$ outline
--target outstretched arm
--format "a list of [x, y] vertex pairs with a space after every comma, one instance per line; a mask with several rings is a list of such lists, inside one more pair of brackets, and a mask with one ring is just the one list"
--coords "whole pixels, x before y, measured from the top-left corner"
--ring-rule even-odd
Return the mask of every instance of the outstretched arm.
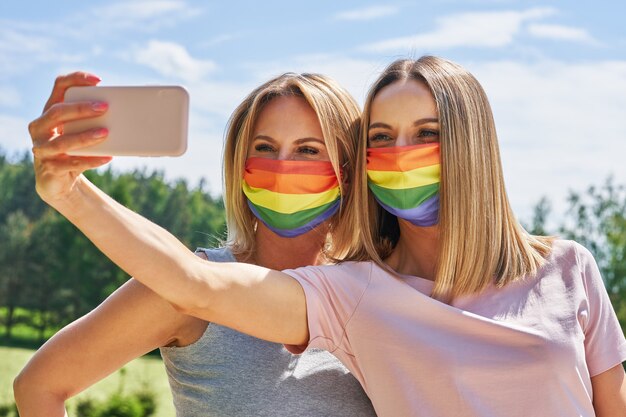
[[102, 140], [92, 131], [69, 135], [63, 134], [63, 123], [80, 118], [94, 117], [102, 113], [102, 107], [88, 103], [63, 103], [61, 92], [87, 77], [82, 73], [75, 73], [58, 79], [42, 116], [30, 124], [29, 129], [32, 137], [37, 191], [41, 198], [56, 209], [74, 224], [116, 264], [184, 312], [267, 340], [297, 345], [307, 342], [308, 332], [304, 292], [298, 283], [286, 274], [251, 265], [235, 263], [227, 264], [202, 261], [167, 231], [118, 203], [88, 181], [81, 173], [85, 170], [99, 166], [111, 160], [106, 158], [68, 156], [65, 152], [87, 146]]

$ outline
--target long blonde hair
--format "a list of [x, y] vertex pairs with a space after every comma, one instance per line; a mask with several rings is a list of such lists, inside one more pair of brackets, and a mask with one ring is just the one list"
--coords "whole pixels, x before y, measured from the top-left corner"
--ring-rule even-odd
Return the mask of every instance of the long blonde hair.
[[436, 102], [440, 127], [441, 171], [439, 227], [439, 256], [437, 260], [434, 290], [432, 296], [443, 301], [449, 301], [461, 295], [479, 292], [490, 284], [501, 287], [521, 277], [535, 274], [551, 250], [551, 238], [529, 235], [515, 219], [506, 194], [494, 121], [488, 100], [479, 82], [461, 66], [438, 57], [424, 56], [417, 60], [397, 60], [387, 67], [369, 91], [362, 118], [360, 139], [355, 170], [354, 205], [358, 212], [360, 226], [356, 232], [360, 237], [353, 239], [358, 243], [348, 255], [348, 259], [357, 260], [371, 259], [386, 268], [383, 259], [388, 256], [397, 242], [400, 234], [397, 218], [388, 213], [377, 204], [367, 186], [366, 163], [367, 136], [372, 102], [381, 89], [398, 81], [410, 79], [424, 83], [431, 91]]
[[225, 243], [236, 254], [241, 254], [245, 257], [253, 254], [255, 250], [255, 233], [257, 221], [248, 206], [241, 187], [248, 148], [252, 137], [255, 124], [265, 105], [275, 98], [286, 96], [296, 96], [305, 99], [314, 111], [319, 119], [330, 161], [338, 178], [344, 178], [340, 183], [340, 191], [342, 198], [340, 209], [330, 222], [332, 236], [325, 249], [328, 259], [340, 258], [353, 243], [349, 240], [351, 235], [342, 230], [354, 223], [354, 212], [345, 210], [345, 199], [350, 196], [352, 179], [346, 174], [352, 171], [351, 162], [355, 160], [360, 116], [360, 109], [349, 93], [328, 77], [317, 74], [302, 74], [286, 73], [263, 84], [250, 93], [234, 111], [229, 121], [225, 138], [224, 157], [224, 200], [228, 233]]

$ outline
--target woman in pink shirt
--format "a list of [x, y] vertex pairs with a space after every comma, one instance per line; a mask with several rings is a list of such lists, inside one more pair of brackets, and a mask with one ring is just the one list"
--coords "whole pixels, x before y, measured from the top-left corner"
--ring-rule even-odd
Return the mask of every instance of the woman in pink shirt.
[[626, 412], [626, 386], [621, 362], [626, 359], [626, 344], [591, 254], [575, 243], [527, 235], [513, 217], [505, 193], [495, 130], [488, 102], [478, 82], [466, 70], [446, 60], [427, 56], [416, 61], [397, 61], [385, 70], [370, 92], [363, 117], [363, 138], [354, 173], [346, 166], [346, 180], [354, 180], [357, 191], [348, 198], [347, 209], [360, 210], [361, 221], [354, 225], [352, 261], [336, 266], [307, 267], [279, 272], [251, 265], [202, 262], [169, 233], [115, 202], [81, 175], [83, 170], [99, 165], [97, 161], [64, 156], [65, 151], [87, 145], [90, 138], [51, 138], [50, 132], [64, 121], [89, 115], [89, 109], [67, 108], [57, 119], [46, 113], [31, 125], [38, 190], [41, 197], [81, 229], [114, 262], [184, 312], [302, 351], [307, 346], [324, 347], [341, 359], [363, 385], [380, 416], [624, 416]]
[[[306, 267], [287, 273], [297, 278], [306, 294], [310, 346], [321, 347], [333, 352], [356, 374], [381, 415], [463, 416], [626, 416], [626, 384], [621, 362], [626, 360], [626, 342], [591, 254], [576, 243], [528, 235], [513, 216], [505, 192], [494, 124], [487, 97], [475, 78], [460, 66], [433, 56], [417, 60], [398, 60], [388, 67], [370, 89], [362, 119], [362, 136], [356, 162], [354, 207], [360, 208], [358, 244], [348, 259], [374, 261], [366, 263], [344, 263], [332, 269]], [[296, 353], [303, 347], [290, 347]]]

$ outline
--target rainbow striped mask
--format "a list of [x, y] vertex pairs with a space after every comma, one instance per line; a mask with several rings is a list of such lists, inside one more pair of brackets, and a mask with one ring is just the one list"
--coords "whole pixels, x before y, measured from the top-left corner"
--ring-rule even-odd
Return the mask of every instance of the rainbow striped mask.
[[431, 226], [437, 224], [439, 212], [440, 154], [439, 143], [399, 147], [367, 148], [367, 165], [368, 185], [380, 205], [391, 214], [408, 221], [417, 226]]
[[246, 160], [242, 189], [248, 200], [248, 204], [254, 215], [276, 234], [283, 237], [296, 237], [311, 230], [332, 216], [340, 206], [340, 193], [339, 184], [331, 163], [327, 161], [308, 161], [278, 160], [256, 157], [251, 157]]

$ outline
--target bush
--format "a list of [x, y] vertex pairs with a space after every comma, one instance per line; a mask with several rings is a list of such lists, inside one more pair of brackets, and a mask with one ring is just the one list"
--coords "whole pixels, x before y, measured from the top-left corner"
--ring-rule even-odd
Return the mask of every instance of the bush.
[[144, 390], [137, 393], [136, 396], [143, 408], [143, 417], [150, 417], [155, 413], [157, 404], [156, 405], [156, 400], [155, 395], [152, 391]]
[[[106, 401], [95, 401], [92, 399], [84, 399], [78, 402], [76, 406], [75, 417], [150, 417], [156, 412], [156, 399], [154, 393], [148, 389], [145, 389], [136, 393], [129, 395], [123, 395], [119, 392], [113, 394]], [[0, 417], [5, 417], [5, 416], [0, 413]], [[9, 413], [6, 417], [10, 417]]]
[[76, 408], [76, 412], [75, 417], [94, 417], [96, 414], [98, 408], [97, 404], [94, 400], [90, 398], [85, 399], [81, 400], [77, 403]]
[[0, 417], [19, 417], [19, 415], [16, 404], [14, 403], [12, 404], [0, 405]]
[[97, 411], [97, 417], [144, 417], [144, 410], [142, 404], [136, 396], [124, 396], [117, 394], [115, 394]]

